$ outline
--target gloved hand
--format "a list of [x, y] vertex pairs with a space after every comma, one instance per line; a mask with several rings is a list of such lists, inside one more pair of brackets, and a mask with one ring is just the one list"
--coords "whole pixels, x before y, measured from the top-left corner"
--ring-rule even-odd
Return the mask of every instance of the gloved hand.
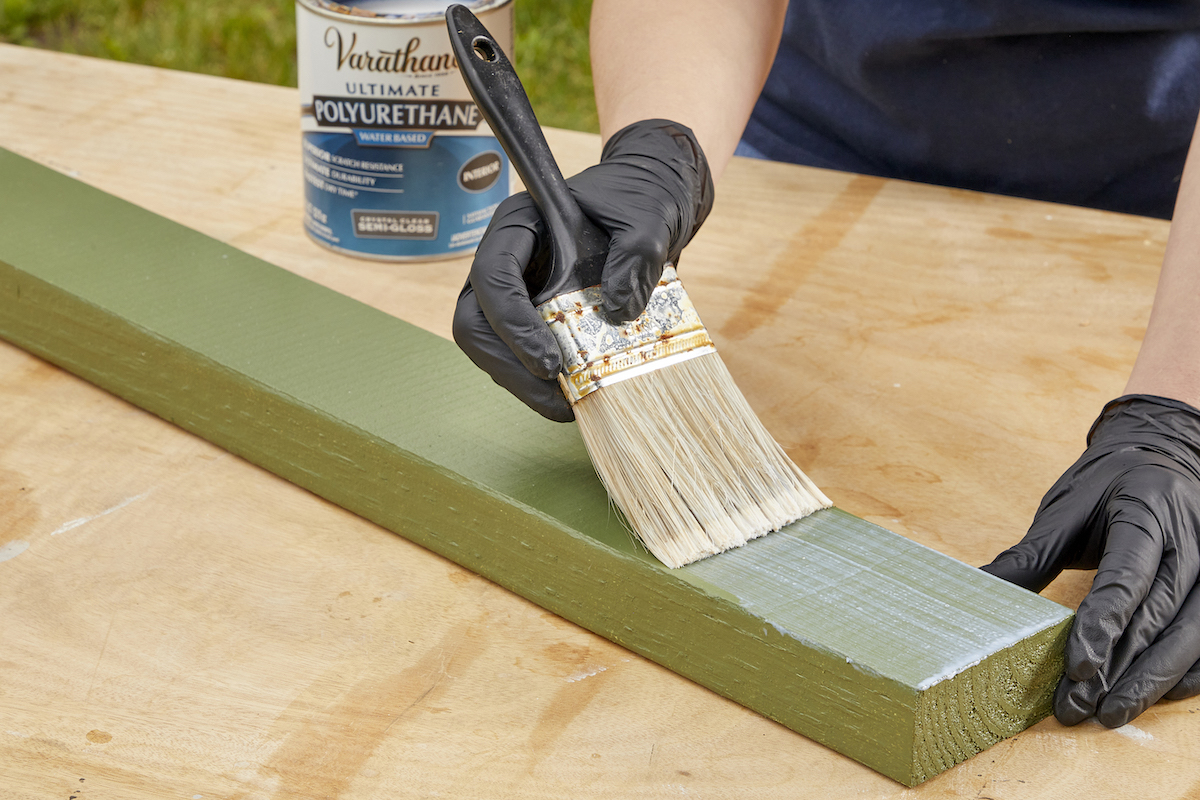
[[1095, 714], [1108, 728], [1124, 725], [1162, 697], [1180, 699], [1200, 693], [1200, 514], [1200, 411], [1183, 402], [1134, 394], [1110, 402], [1090, 430], [1087, 450], [1047, 493], [1025, 538], [982, 569], [1033, 591], [1040, 591], [1063, 569], [1098, 569], [1090, 591], [1081, 603], [1066, 645], [1066, 673], [1054, 696], [1055, 715], [1063, 724], [1074, 725]]
[[[712, 206], [714, 189], [707, 162], [691, 130], [668, 120], [645, 120], [623, 128], [606, 142], [600, 162], [566, 181], [583, 212], [611, 238], [601, 284], [604, 314], [613, 322], [631, 321], [643, 311], [666, 263], [673, 263], [701, 225]], [[557, 382], [563, 359], [554, 338], [530, 300], [546, 280], [549, 259], [548, 238], [539, 213], [527, 193], [519, 193], [500, 204], [478, 248], [467, 281], [457, 303], [453, 327], [455, 341], [474, 363], [532, 408], [553, 421], [571, 421], [575, 417]]]

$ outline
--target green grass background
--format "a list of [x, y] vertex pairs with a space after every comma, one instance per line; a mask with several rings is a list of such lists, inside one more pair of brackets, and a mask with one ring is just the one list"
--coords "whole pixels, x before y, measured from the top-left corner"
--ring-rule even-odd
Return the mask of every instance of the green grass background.
[[[287, 86], [296, 86], [295, 6], [293, 0], [0, 0], [0, 41], [22, 45]], [[549, 126], [597, 132], [587, 38], [591, 0], [514, 0], [515, 20], [514, 60], [541, 123]]]

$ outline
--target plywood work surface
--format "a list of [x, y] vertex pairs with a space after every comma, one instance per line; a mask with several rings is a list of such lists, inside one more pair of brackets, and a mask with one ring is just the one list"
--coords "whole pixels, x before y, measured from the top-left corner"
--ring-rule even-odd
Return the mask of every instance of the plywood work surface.
[[[124, 797], [725, 797], [1062, 796], [1070, 788], [1100, 796], [1184, 797], [1199, 778], [1193, 702], [1160, 706], [1121, 732], [1045, 722], [911, 791], [720, 698], [5, 344], [0, 357], [0, 798], [57, 797], [60, 791]], [[738, 382], [783, 444], [841, 507], [975, 565], [1020, 536], [1041, 493], [1076, 454], [1101, 403], [1119, 393], [1143, 327], [1167, 226], [1153, 221], [805, 169], [739, 161], [730, 169], [713, 216], [681, 263], [690, 290]], [[287, 90], [0, 46], [0, 144], [444, 336], [466, 261], [390, 266], [332, 255], [302, 234], [296, 94]], [[596, 137], [551, 131], [551, 142], [568, 174], [596, 158]], [[1075, 574], [1046, 593], [1069, 606], [1078, 602], [1090, 576]]]

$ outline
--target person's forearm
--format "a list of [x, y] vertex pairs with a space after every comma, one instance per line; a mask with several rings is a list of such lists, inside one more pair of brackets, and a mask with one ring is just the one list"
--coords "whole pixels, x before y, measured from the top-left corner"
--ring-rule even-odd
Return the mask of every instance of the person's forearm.
[[591, 22], [591, 52], [597, 103], [603, 139], [638, 119], [665, 118], [689, 126], [696, 135], [716, 180], [733, 153], [764, 82], [777, 49], [787, 2], [780, 0], [594, 0]]
[[1183, 401], [1200, 408], [1200, 136], [1194, 135], [1180, 187], [1163, 264], [1147, 332], [1126, 389], [1127, 394], [1150, 394]]

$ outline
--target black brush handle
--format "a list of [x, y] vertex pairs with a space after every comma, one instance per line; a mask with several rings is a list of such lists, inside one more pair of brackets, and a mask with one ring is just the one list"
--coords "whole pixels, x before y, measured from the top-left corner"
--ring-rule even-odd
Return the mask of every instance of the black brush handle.
[[473, 13], [462, 4], [447, 8], [446, 16], [451, 42], [459, 67], [473, 99], [504, 149], [541, 213], [548, 228], [552, 245], [552, 261], [548, 281], [533, 298], [535, 305], [568, 292], [599, 284], [608, 247], [607, 238], [583, 213], [573, 197], [551, 152], [522, 85], [511, 63], [499, 45]]

